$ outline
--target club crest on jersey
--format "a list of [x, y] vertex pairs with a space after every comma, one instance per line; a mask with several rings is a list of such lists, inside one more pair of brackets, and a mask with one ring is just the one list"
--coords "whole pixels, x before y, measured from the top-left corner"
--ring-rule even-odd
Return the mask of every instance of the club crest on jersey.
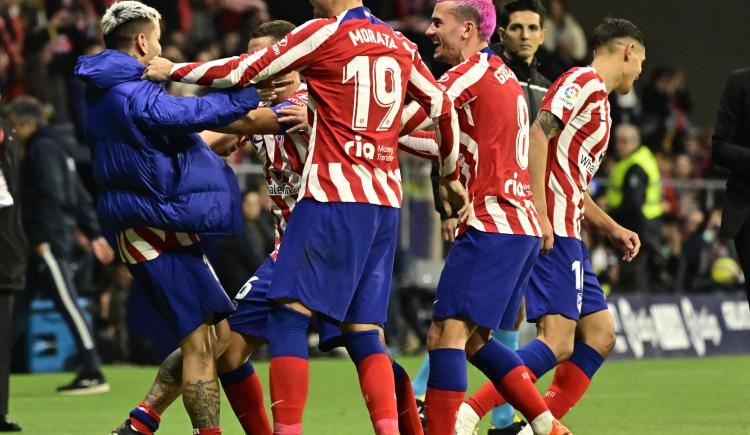
[[559, 95], [558, 99], [563, 105], [565, 107], [570, 110], [574, 108], [577, 101], [580, 96], [581, 92], [581, 87], [574, 83], [565, 87]]
[[361, 135], [356, 135], [354, 141], [349, 141], [344, 144], [346, 154], [352, 155], [352, 149], [354, 149], [354, 157], [362, 158], [373, 159], [375, 152], [375, 146], [372, 144], [367, 142], [363, 143]]
[[397, 49], [397, 47], [391, 36], [368, 28], [356, 29], [348, 33], [354, 47], [361, 43], [372, 43], [379, 44], [391, 49]]

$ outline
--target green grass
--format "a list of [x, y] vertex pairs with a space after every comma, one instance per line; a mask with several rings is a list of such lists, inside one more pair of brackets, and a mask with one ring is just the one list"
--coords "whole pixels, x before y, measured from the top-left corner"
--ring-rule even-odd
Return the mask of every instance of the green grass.
[[[669, 435], [750, 434], [750, 357], [726, 357], [720, 358], [611, 362], [602, 368], [584, 399], [564, 420], [577, 435]], [[54, 393], [55, 387], [70, 380], [72, 374], [18, 375], [11, 377], [11, 417], [24, 425], [24, 433], [36, 435], [107, 434], [109, 429], [123, 421], [129, 411], [143, 396], [155, 373], [155, 367], [120, 367], [105, 369], [113, 391], [103, 395], [72, 397], [63, 397]], [[352, 364], [346, 359], [315, 359], [311, 365], [310, 394], [304, 420], [305, 434], [371, 434], [368, 417], [358, 389], [356, 374]], [[161, 435], [190, 433], [189, 421], [179, 401], [162, 418]], [[226, 401], [222, 408], [222, 425], [226, 434], [242, 434]], [[413, 376], [421, 363], [421, 358], [403, 358], [399, 360]], [[483, 379], [477, 371], [470, 372], [470, 392], [480, 386]], [[268, 363], [256, 364], [262, 379], [267, 380]], [[547, 375], [539, 384], [545, 388], [549, 380]]]

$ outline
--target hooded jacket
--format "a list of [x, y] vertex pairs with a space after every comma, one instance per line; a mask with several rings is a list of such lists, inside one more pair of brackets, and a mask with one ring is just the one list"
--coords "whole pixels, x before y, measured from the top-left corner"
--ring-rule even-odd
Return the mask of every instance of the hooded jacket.
[[244, 88], [228, 92], [215, 92], [202, 97], [177, 97], [169, 95], [162, 84], [140, 79], [145, 67], [130, 55], [114, 50], [105, 50], [99, 54], [79, 57], [74, 73], [86, 83], [86, 134], [92, 148], [94, 176], [101, 190], [97, 206], [100, 221], [111, 231], [141, 226], [150, 226], [166, 230], [210, 234], [223, 234], [241, 231], [241, 202], [238, 185], [233, 172], [224, 161], [214, 154], [195, 132], [224, 126], [238, 119], [257, 106], [259, 98], [254, 88]]

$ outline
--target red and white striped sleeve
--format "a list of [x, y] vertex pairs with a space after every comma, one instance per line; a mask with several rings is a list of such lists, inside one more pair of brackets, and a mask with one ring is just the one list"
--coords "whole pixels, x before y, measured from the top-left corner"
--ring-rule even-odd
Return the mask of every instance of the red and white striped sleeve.
[[459, 175], [458, 168], [459, 140], [460, 136], [458, 118], [451, 99], [445, 94], [423, 62], [416, 49], [413, 54], [413, 67], [408, 81], [407, 90], [412, 97], [422, 106], [435, 123], [437, 140], [439, 144], [440, 166], [441, 177], [453, 180], [457, 179]]
[[337, 31], [339, 23], [336, 18], [312, 20], [297, 28], [275, 44], [265, 49], [252, 54], [248, 54], [206, 62], [178, 63], [172, 67], [170, 77], [172, 81], [195, 84], [217, 88], [243, 87], [254, 84], [274, 76], [294, 70], [301, 70], [315, 59], [319, 59], [319, 48]]
[[399, 149], [416, 156], [432, 160], [437, 160], [439, 157], [439, 146], [434, 131], [417, 131], [412, 133], [399, 137]]
[[398, 135], [407, 135], [416, 131], [425, 130], [434, 128], [434, 122], [432, 118], [430, 118], [424, 108], [414, 101], [412, 101], [403, 108], [401, 119], [401, 127]]
[[589, 68], [577, 68], [569, 71], [559, 78], [550, 88], [543, 100], [539, 109], [548, 111], [557, 117], [566, 126], [592, 98], [598, 89], [598, 76]]

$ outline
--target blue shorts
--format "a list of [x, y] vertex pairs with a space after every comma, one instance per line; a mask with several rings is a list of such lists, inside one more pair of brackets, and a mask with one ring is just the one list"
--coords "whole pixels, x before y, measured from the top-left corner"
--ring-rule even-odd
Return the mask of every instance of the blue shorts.
[[[275, 263], [273, 258], [269, 256], [237, 294], [235, 298], [237, 309], [228, 319], [231, 330], [246, 336], [256, 337], [267, 341], [267, 317], [271, 309], [272, 301], [267, 298], [267, 293], [270, 285]], [[316, 315], [316, 321], [318, 326], [320, 341], [318, 346], [321, 351], [326, 352], [343, 345], [343, 337], [340, 329], [339, 322], [322, 315]]]
[[549, 314], [559, 314], [576, 321], [585, 315], [608, 309], [605, 296], [591, 265], [587, 248], [580, 239], [569, 237], [561, 237], [555, 236], [554, 247], [547, 256], [539, 256], [526, 289], [526, 314], [529, 322], [536, 322], [541, 316]]
[[231, 330], [247, 336], [257, 337], [266, 340], [267, 336], [267, 317], [271, 308], [267, 295], [274, 269], [274, 260], [269, 256], [256, 271], [254, 275], [245, 283], [235, 297], [237, 305], [237, 311], [230, 316], [228, 321]]
[[155, 259], [136, 264], [128, 264], [127, 267], [150, 301], [161, 315], [177, 334], [180, 341], [206, 322], [217, 323], [235, 311], [235, 305], [226, 294], [213, 271], [208, 260], [204, 254], [200, 243], [191, 246], [163, 252]]
[[270, 300], [285, 299], [300, 301], [313, 311], [343, 322], [381, 324], [385, 322], [392, 277], [399, 216], [399, 209], [376, 205], [356, 203], [324, 203], [309, 199], [302, 199], [296, 206], [285, 231], [268, 295]]
[[539, 238], [532, 236], [489, 233], [470, 228], [456, 240], [448, 255], [438, 284], [432, 317], [438, 319], [453, 318], [468, 319], [480, 326], [491, 329], [503, 328], [510, 329], [514, 323], [525, 286], [539, 251]]

